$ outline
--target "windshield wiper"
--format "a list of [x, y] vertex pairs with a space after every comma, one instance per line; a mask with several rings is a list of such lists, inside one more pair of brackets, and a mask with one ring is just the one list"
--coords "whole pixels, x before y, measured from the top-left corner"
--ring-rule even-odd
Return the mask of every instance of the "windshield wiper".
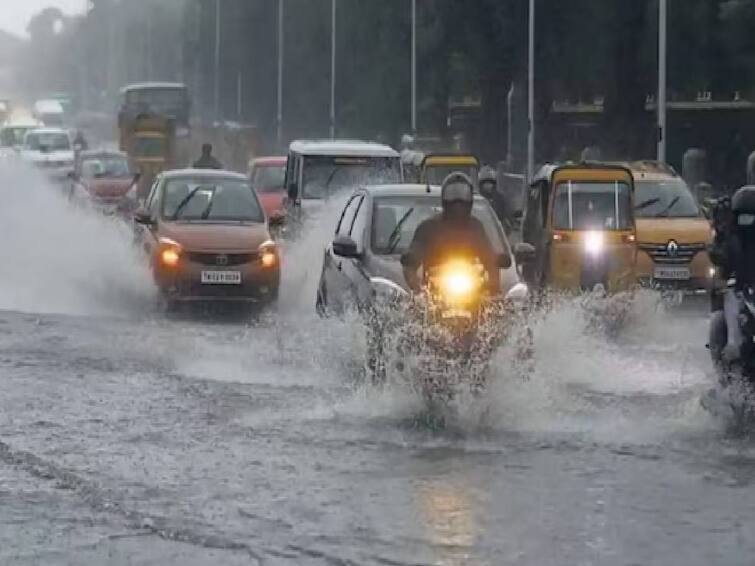
[[673, 198], [672, 199], [667, 207], [660, 212], [656, 214], [656, 217], [661, 217], [668, 216], [669, 213], [673, 207], [677, 204], [680, 199], [680, 198], [679, 194]]
[[405, 213], [399, 221], [390, 235], [388, 241], [388, 255], [392, 254], [397, 246], [401, 239], [401, 228], [405, 222], [414, 211], [414, 206]]
[[174, 221], [178, 219], [179, 215], [197, 193], [197, 192], [204, 187], [197, 186], [187, 194], [187, 195], [179, 204], [176, 208], [171, 218]]
[[209, 216], [213, 206], [215, 193], [216, 193], [216, 187], [213, 187], [211, 192], [207, 206], [203, 212], [201, 216], [201, 220], [206, 220]]
[[658, 203], [661, 199], [659, 197], [655, 197], [644, 201], [641, 203], [635, 206], [635, 210], [641, 210], [651, 206]]

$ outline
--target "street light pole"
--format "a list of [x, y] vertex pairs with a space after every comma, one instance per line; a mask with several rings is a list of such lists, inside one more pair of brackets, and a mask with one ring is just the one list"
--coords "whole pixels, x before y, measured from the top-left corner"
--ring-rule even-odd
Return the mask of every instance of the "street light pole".
[[221, 40], [221, 0], [215, 0], [215, 45], [214, 64], [215, 68], [214, 79], [214, 114], [215, 120], [220, 121], [220, 62]]
[[417, 33], [417, 25], [416, 0], [412, 0], [412, 12], [411, 16], [412, 20], [411, 29], [411, 96], [411, 131], [413, 135], [416, 134], [417, 126], [417, 110], [416, 106], [417, 100], [417, 85], [416, 81], [417, 65], [417, 53], [416, 49]]
[[277, 141], [279, 150], [282, 146], [283, 130], [283, 73], [284, 51], [284, 0], [278, 0], [278, 71], [277, 94]]
[[528, 43], [528, 129], [527, 152], [527, 178], [530, 182], [534, 176], [535, 148], [535, 115], [534, 103], [535, 99], [534, 95], [535, 81], [535, 29], [535, 0], [529, 0], [529, 20]]
[[657, 110], [658, 130], [657, 160], [662, 162], [666, 162], [667, 114], [667, 4], [667, 0], [659, 0], [659, 11], [658, 76]]
[[336, 76], [336, 20], [337, 0], [332, 0], [332, 20], [331, 24], [332, 28], [331, 47], [331, 89], [330, 112], [330, 138], [335, 139], [335, 98]]

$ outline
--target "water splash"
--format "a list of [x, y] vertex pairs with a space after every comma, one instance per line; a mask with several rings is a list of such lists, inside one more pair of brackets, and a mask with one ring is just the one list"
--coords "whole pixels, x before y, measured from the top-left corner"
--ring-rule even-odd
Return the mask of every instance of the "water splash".
[[37, 171], [14, 159], [0, 161], [0, 183], [3, 193], [3, 204], [0, 213], [3, 237], [0, 241], [0, 263], [3, 267], [3, 276], [0, 280], [0, 309], [34, 312], [85, 315], [125, 315], [149, 303], [155, 293], [146, 264], [132, 246], [128, 227], [101, 216], [73, 207], [66, 198], [64, 189], [52, 184]]

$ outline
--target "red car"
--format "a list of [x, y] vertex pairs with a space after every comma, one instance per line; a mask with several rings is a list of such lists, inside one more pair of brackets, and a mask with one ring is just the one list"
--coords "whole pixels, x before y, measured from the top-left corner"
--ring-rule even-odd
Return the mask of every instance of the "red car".
[[134, 186], [135, 176], [130, 170], [128, 159], [126, 155], [120, 152], [98, 151], [84, 151], [80, 154], [74, 177], [73, 198], [85, 201], [94, 208], [106, 214], [113, 214], [120, 210], [134, 208], [135, 203], [130, 203], [129, 192]]
[[256, 191], [268, 218], [284, 217], [286, 213], [285, 208], [287, 195], [285, 190], [284, 181], [287, 158], [283, 157], [261, 157], [253, 159], [250, 163], [249, 174], [252, 186]]

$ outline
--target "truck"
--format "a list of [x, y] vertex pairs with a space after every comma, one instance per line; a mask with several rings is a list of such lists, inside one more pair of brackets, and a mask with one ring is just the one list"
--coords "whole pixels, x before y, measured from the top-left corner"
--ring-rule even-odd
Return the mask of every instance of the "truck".
[[144, 199], [156, 175], [165, 170], [175, 168], [177, 164], [176, 149], [176, 129], [175, 120], [164, 115], [146, 113], [131, 117], [123, 114], [119, 115], [120, 149], [127, 154], [132, 166], [140, 175], [138, 186], [138, 194], [140, 199]]

